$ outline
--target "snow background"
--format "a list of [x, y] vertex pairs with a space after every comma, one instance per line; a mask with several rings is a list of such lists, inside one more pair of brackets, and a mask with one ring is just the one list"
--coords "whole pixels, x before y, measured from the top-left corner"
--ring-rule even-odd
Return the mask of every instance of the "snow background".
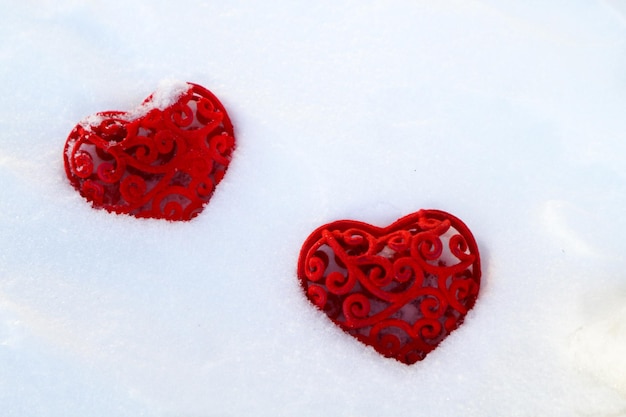
[[[317, 2], [73, 1], [0, 0], [0, 408], [3, 416], [383, 416], [626, 416], [626, 268], [623, 245], [626, 221], [626, 1], [321, 1]], [[295, 269], [300, 246], [313, 228], [344, 217], [384, 225], [420, 208], [441, 208], [463, 218], [477, 238], [483, 260], [483, 287], [476, 306], [459, 328], [422, 362], [409, 367], [382, 357], [341, 332], [307, 302], [297, 283]], [[79, 120], [98, 111], [135, 109], [165, 78], [192, 81], [211, 89], [227, 108], [235, 126], [237, 148], [228, 173], [202, 214], [188, 224], [145, 220], [93, 210], [70, 186], [63, 171], [62, 152], [66, 136]]]

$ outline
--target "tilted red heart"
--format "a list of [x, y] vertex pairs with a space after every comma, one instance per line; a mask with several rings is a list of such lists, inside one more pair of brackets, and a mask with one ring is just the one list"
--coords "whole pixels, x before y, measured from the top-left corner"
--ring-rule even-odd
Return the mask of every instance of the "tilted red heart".
[[218, 99], [209, 90], [192, 83], [174, 83], [167, 88], [159, 90], [145, 100], [139, 108], [132, 112], [106, 111], [88, 117], [75, 126], [66, 141], [64, 152], [65, 171], [72, 185], [96, 208], [103, 208], [111, 212], [129, 214], [139, 217], [163, 218], [170, 220], [189, 220], [201, 212], [221, 180], [230, 162], [235, 143], [233, 127], [226, 111]]
[[463, 322], [466, 313], [473, 307], [479, 293], [481, 270], [477, 245], [470, 231], [462, 221], [448, 213], [436, 210], [421, 210], [404, 217], [383, 229], [365, 223], [348, 220], [337, 221], [320, 227], [307, 238], [301, 250], [298, 265], [299, 280], [309, 300], [346, 332], [385, 356], [394, 358], [406, 364], [412, 364], [422, 359]]

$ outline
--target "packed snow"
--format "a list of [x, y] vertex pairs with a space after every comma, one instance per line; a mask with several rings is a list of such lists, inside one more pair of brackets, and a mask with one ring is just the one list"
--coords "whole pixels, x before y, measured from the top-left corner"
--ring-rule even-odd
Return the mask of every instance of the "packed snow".
[[[626, 229], [626, 4], [623, 0], [555, 1], [472, 0], [412, 1], [229, 2], [205, 1], [0, 1], [0, 414], [7, 417], [352, 416], [613, 416], [626, 416], [626, 265], [623, 240]], [[462, 325], [423, 361], [410, 366], [382, 357], [337, 328], [303, 296], [296, 275], [298, 252], [307, 235], [321, 224], [348, 218], [383, 226], [422, 207], [445, 210], [464, 220], [478, 241], [483, 263], [483, 283], [477, 303]], [[203, 85], [219, 97], [233, 121], [237, 143], [231, 165], [204, 212], [190, 222], [143, 220], [94, 209], [68, 184], [62, 163], [65, 138], [78, 121], [103, 110], [133, 111], [155, 90], [164, 102], [182, 92], [187, 81]]]

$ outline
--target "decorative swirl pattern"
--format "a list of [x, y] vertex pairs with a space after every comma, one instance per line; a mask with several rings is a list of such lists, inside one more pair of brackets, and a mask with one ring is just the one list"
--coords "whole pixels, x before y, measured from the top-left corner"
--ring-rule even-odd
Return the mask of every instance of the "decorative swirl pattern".
[[66, 173], [72, 185], [96, 208], [103, 208], [111, 212], [129, 214], [140, 218], [147, 217], [174, 220], [189, 220], [201, 212], [226, 172], [235, 146], [233, 127], [225, 109], [219, 101], [210, 91], [196, 84], [187, 83], [188, 89], [180, 94], [173, 104], [161, 108], [153, 102], [154, 95], [149, 96], [138, 109], [129, 113], [114, 111], [101, 112], [87, 118], [74, 127], [67, 139], [64, 152], [64, 160]]
[[330, 319], [348, 333], [385, 356], [394, 358], [406, 364], [412, 364], [422, 359], [463, 322], [464, 317], [476, 301], [480, 286], [480, 260], [477, 245], [470, 231], [462, 221], [448, 213], [436, 210], [421, 210], [402, 218], [385, 228], [378, 228], [365, 223], [347, 220], [337, 221], [323, 226], [314, 231], [305, 242], [300, 253], [298, 272], [300, 283], [310, 301], [328, 315]]

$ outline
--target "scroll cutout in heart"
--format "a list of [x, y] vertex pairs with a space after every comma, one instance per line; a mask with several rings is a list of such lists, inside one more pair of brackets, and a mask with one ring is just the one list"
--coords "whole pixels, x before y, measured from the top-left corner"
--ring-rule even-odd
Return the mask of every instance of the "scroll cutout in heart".
[[235, 144], [233, 127], [224, 106], [210, 91], [196, 84], [179, 82], [166, 85], [147, 98], [139, 108], [131, 112], [105, 111], [88, 117], [75, 126], [67, 139], [64, 151], [65, 172], [72, 185], [96, 208], [103, 208], [111, 212], [128, 214], [138, 217], [161, 218], [171, 220], [189, 220], [201, 212], [226, 172]]
[[301, 250], [298, 265], [298, 274], [301, 285], [308, 299], [342, 329], [363, 343], [372, 347], [381, 354], [407, 364], [412, 364], [421, 360], [462, 323], [467, 311], [473, 307], [479, 293], [481, 270], [477, 245], [470, 231], [462, 221], [448, 213], [436, 210], [421, 210], [402, 218], [382, 229], [365, 223], [348, 220], [337, 221], [320, 227], [307, 238]]

